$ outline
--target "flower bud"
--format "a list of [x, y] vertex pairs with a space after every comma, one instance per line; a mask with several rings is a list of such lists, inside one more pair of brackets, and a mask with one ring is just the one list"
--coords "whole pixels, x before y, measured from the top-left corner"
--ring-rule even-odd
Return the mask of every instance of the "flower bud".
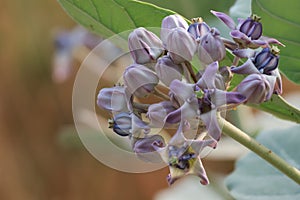
[[148, 96], [151, 92], [153, 92], [154, 88], [158, 83], [159, 80], [157, 76], [153, 71], [146, 67], [142, 65], [137, 64], [133, 64], [126, 68], [126, 69], [123, 75], [124, 85], [125, 83], [126, 88], [130, 93], [130, 97], [132, 94], [137, 96], [138, 97], [144, 97]]
[[130, 34], [128, 40], [128, 44], [131, 55], [134, 61], [139, 64], [144, 64], [150, 62], [155, 62], [158, 57], [162, 54], [164, 50], [162, 44], [161, 40], [153, 33], [149, 31], [142, 27], [136, 29], [131, 33]]
[[162, 82], [167, 86], [169, 86], [172, 81], [176, 79], [178, 80], [182, 80], [182, 76], [183, 72], [182, 66], [174, 63], [169, 56], [164, 56], [160, 58], [159, 58], [155, 67], [155, 72], [156, 70], [157, 75]]
[[114, 132], [121, 136], [127, 136], [131, 134], [132, 124], [132, 118], [130, 113], [126, 112], [122, 112], [114, 116], [113, 120], [109, 120], [109, 128], [112, 128]]
[[237, 86], [237, 92], [241, 93], [242, 95], [246, 97], [246, 102], [249, 103], [259, 104], [270, 99], [272, 94], [273, 94], [275, 85], [276, 83], [276, 77], [274, 76], [270, 76], [262, 74], [252, 74], [248, 76]]
[[268, 48], [264, 48], [261, 52], [256, 55], [254, 59], [254, 64], [261, 73], [269, 75], [271, 71], [275, 70], [277, 67], [279, 62], [279, 58], [278, 53], [279, 55], [279, 49], [276, 47], [271, 48], [273, 49]]
[[160, 36], [162, 41], [165, 46], [167, 42], [168, 33], [169, 34], [172, 30], [173, 29], [179, 27], [183, 28], [183, 29], [187, 30], [188, 26], [187, 22], [179, 15], [177, 14], [173, 14], [175, 15], [170, 15], [164, 18], [162, 21]]
[[166, 47], [170, 56], [174, 63], [178, 64], [183, 62], [186, 61], [191, 61], [195, 53], [197, 48], [197, 44], [196, 40], [192, 37], [190, 33], [189, 33], [184, 29], [180, 27], [172, 30], [172, 32], [168, 35]]
[[220, 35], [219, 31], [217, 29], [213, 28], [212, 28], [210, 32], [209, 32], [201, 38], [198, 48], [198, 56], [201, 62], [202, 62], [205, 64], [209, 64], [215, 61], [219, 61], [223, 59], [225, 57], [226, 53], [225, 47], [224, 44], [219, 35]]
[[165, 142], [163, 137], [159, 135], [153, 135], [138, 140], [134, 143], [133, 150], [141, 160], [148, 161], [148, 162], [157, 163], [162, 162], [162, 160], [160, 155], [158, 151], [165, 146]]
[[116, 87], [108, 88], [104, 88], [100, 90], [98, 95], [97, 98], [97, 104], [98, 106], [111, 112], [117, 112], [128, 111], [127, 104], [126, 96], [125, 92], [125, 88], [122, 86], [114, 86]]
[[241, 23], [239, 27], [239, 31], [243, 33], [249, 37], [253, 40], [256, 40], [260, 38], [262, 34], [262, 24], [259, 22], [261, 18], [255, 15], [254, 15], [250, 17], [249, 17]]
[[175, 111], [176, 109], [173, 105], [173, 103], [169, 101], [164, 101], [162, 102], [154, 104], [151, 104], [148, 109], [147, 116], [148, 117], [150, 121], [150, 125], [151, 125], [157, 128], [162, 128], [169, 125], [170, 124], [165, 124], [164, 121], [165, 117], [171, 112]]
[[192, 23], [189, 27], [187, 31], [197, 40], [199, 40], [199, 39], [210, 31], [210, 27], [204, 22], [203, 22], [202, 18], [194, 18], [193, 20], [192, 18]]

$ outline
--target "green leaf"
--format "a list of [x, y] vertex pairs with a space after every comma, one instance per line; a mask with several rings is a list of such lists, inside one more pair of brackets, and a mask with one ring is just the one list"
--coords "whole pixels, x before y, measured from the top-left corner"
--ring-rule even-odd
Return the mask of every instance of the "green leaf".
[[174, 13], [173, 11], [161, 8], [151, 4], [139, 1], [131, 0], [57, 0], [65, 10], [75, 21], [89, 29], [94, 32], [105, 37], [109, 37], [115, 34], [121, 33], [121, 32], [143, 26], [144, 27], [161, 27], [161, 20], [166, 16]]
[[273, 95], [270, 100], [259, 105], [251, 104], [249, 106], [256, 108], [269, 113], [279, 118], [286, 120], [292, 121], [298, 123], [300, 123], [300, 110], [290, 104], [286, 101], [280, 96], [276, 95]]
[[271, 1], [267, 0], [253, 0], [252, 5], [253, 13], [257, 14], [262, 17], [263, 29], [263, 33], [265, 36], [272, 37], [277, 39], [287, 46], [281, 49], [280, 60], [280, 66], [279, 67], [282, 73], [283, 73], [291, 80], [296, 83], [300, 83], [300, 39], [299, 35], [300, 31], [300, 17], [299, 19], [300, 1], [298, 0], [288, 0], [290, 1], [274, 0]]
[[[236, 168], [232, 174], [228, 176], [225, 182], [228, 189], [233, 197], [239, 200], [281, 200], [300, 199], [300, 189], [299, 185], [269, 164], [253, 153], [250, 153], [236, 163]], [[300, 126], [296, 126], [285, 130], [278, 130], [263, 132], [257, 137], [257, 140], [269, 148], [275, 153], [284, 159], [290, 164], [299, 169], [300, 167], [300, 153], [299, 155], [300, 148], [299, 146], [300, 136], [299, 132]]]
[[233, 19], [242, 18], [246, 18], [250, 16], [252, 11], [251, 10], [251, 6], [252, 0], [236, 0], [235, 4], [231, 7], [229, 11], [230, 15]]

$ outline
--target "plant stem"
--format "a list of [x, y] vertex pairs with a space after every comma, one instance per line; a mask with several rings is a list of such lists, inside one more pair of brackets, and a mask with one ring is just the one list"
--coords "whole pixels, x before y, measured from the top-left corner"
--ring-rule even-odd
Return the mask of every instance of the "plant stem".
[[165, 100], [169, 101], [170, 100], [169, 96], [165, 94], [156, 88], [154, 88], [154, 90], [153, 94], [162, 99]]
[[230, 123], [224, 119], [220, 117], [219, 118], [219, 123], [224, 126], [223, 127], [223, 133], [229, 136], [252, 151], [265, 160], [297, 183], [300, 184], [300, 171], [288, 163], [269, 149], [264, 146]]
[[232, 66], [237, 66], [239, 63], [240, 58], [237, 56], [235, 56], [233, 61]]
[[184, 65], [183, 68], [185, 66], [188, 70], [190, 74], [192, 79], [193, 79], [194, 83], [197, 83], [197, 78], [195, 73], [193, 69], [191, 64], [189, 64], [191, 63], [187, 61], [182, 64]]

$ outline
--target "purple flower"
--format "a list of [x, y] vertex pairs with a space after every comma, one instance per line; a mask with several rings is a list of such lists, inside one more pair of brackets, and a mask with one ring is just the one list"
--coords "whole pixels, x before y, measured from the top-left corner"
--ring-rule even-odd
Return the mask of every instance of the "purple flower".
[[157, 75], [162, 82], [167, 86], [169, 86], [172, 81], [176, 79], [178, 80], [182, 80], [183, 69], [181, 65], [177, 64], [175, 64], [169, 56], [164, 56], [160, 58], [159, 58], [156, 64], [155, 69]]
[[132, 94], [138, 97], [146, 97], [151, 93], [152, 93], [159, 80], [155, 72], [154, 72], [148, 68], [142, 65], [137, 64], [133, 64], [129, 66], [128, 66], [124, 72], [123, 75], [124, 85], [125, 83], [126, 88], [129, 92], [132, 96]]
[[242, 94], [246, 97], [246, 103], [252, 103], [257, 104], [261, 103], [270, 99], [273, 93], [276, 81], [276, 77], [274, 76], [269, 76], [262, 74], [252, 74], [248, 76], [237, 86], [237, 91]]
[[131, 136], [138, 137], [144, 134], [144, 135], [149, 133], [150, 129], [148, 125], [137, 116], [133, 113], [127, 112], [121, 112], [114, 116], [113, 119], [109, 120], [109, 128], [112, 128], [114, 132], [121, 136]]
[[167, 180], [170, 185], [180, 178], [187, 175], [197, 175], [200, 179], [200, 183], [206, 186], [209, 182], [207, 175], [203, 166], [200, 158], [200, 154], [205, 147], [209, 147], [216, 148], [216, 141], [211, 139], [203, 140], [199, 138], [193, 140], [185, 139], [183, 131], [183, 124], [181, 123], [177, 130], [176, 134], [172, 138], [169, 142], [168, 146], [163, 150], [165, 151], [160, 151], [163, 158], [169, 165], [170, 173], [167, 178]]
[[222, 40], [221, 40], [219, 31], [217, 29], [213, 28], [203, 36], [201, 37], [200, 42], [198, 48], [198, 56], [201, 62], [206, 63], [204, 64], [209, 64], [215, 61], [221, 61], [226, 55], [226, 50]]
[[164, 122], [165, 117], [171, 112], [177, 109], [174, 107], [172, 102], [168, 101], [164, 101], [159, 103], [153, 104], [151, 104], [148, 109], [147, 115], [146, 115], [149, 119], [150, 120], [150, 124], [148, 125], [158, 128], [168, 127], [171, 125], [169, 124]]
[[138, 139], [134, 142], [133, 147], [133, 151], [135, 152], [139, 159], [149, 162], [156, 163], [162, 162], [161, 156], [160, 155], [158, 151], [166, 145], [163, 137], [159, 135], [150, 135], [152, 136], [147, 136], [144, 138]]
[[179, 64], [185, 61], [191, 61], [196, 51], [197, 47], [197, 43], [193, 36], [184, 29], [180, 27], [173, 29], [168, 35], [166, 46], [166, 48], [168, 51], [168, 55], [170, 56], [174, 63]]
[[259, 23], [260, 18], [258, 16], [254, 15], [253, 16], [246, 19], [239, 19], [239, 21], [238, 25], [236, 25], [233, 19], [224, 13], [215, 11], [211, 11], [212, 15], [213, 14], [227, 25], [231, 30], [230, 34], [233, 39], [236, 43], [238, 43], [240, 48], [245, 48], [249, 47], [254, 49], [260, 47], [266, 47], [270, 45], [268, 44], [276, 44], [284, 46], [284, 45], [277, 40], [273, 38], [262, 37], [262, 26], [260, 22]]
[[[216, 88], [215, 83], [216, 74], [219, 67], [218, 62], [214, 62], [208, 66], [202, 76], [196, 84], [189, 84], [176, 80], [173, 81], [170, 86], [170, 95], [172, 100], [178, 105], [178, 109], [169, 113], [165, 118], [165, 122], [173, 124], [188, 120], [195, 118], [199, 118], [203, 120], [209, 131], [208, 130], [209, 135], [215, 140], [219, 140], [221, 135], [221, 131], [218, 123], [216, 119], [216, 109], [221, 106], [228, 104], [239, 104], [245, 101], [245, 96], [244, 96], [238, 92], [227, 92]], [[211, 115], [211, 117], [207, 117], [207, 115]]]
[[149, 31], [142, 27], [136, 29], [131, 33], [130, 34], [128, 38], [128, 44], [131, 55], [135, 62], [139, 64], [143, 64], [151, 62], [155, 62], [158, 57], [162, 54], [164, 50], [163, 48], [162, 41], [153, 33]]
[[126, 95], [125, 88], [122, 86], [114, 86], [116, 87], [108, 88], [104, 88], [100, 90], [98, 95], [97, 98], [97, 105], [101, 108], [105, 109], [111, 112], [124, 112], [128, 111], [128, 106], [129, 100], [127, 99], [130, 99], [127, 94]]
[[[279, 58], [278, 53], [279, 55], [279, 51], [277, 47], [272, 47], [274, 48], [265, 48], [261, 51], [258, 53], [256, 53], [254, 57], [248, 59], [243, 65], [236, 67], [232, 67], [231, 70], [233, 73], [242, 74], [262, 74], [266, 76], [265, 80], [272, 80], [272, 82], [268, 83], [272, 85], [271, 86], [266, 88], [270, 89], [274, 89], [272, 91], [267, 91], [268, 95], [270, 93], [282, 94], [282, 82], [280, 74], [278, 68]], [[273, 78], [268, 77], [271, 76], [275, 77], [276, 82], [273, 82]], [[264, 100], [268, 100], [271, 96], [266, 96], [269, 97]]]
[[210, 27], [204, 22], [203, 22], [202, 18], [194, 18], [192, 19], [192, 23], [189, 27], [187, 31], [198, 41], [202, 38], [201, 37], [208, 33], [210, 31]]
[[109, 120], [109, 128], [112, 128], [114, 132], [121, 136], [127, 136], [131, 134], [132, 124], [132, 118], [130, 113], [126, 112], [122, 112], [114, 116], [113, 120]]
[[174, 28], [180, 27], [186, 30], [187, 30], [188, 26], [187, 22], [181, 16], [177, 14], [173, 14], [175, 15], [170, 15], [164, 18], [162, 21], [160, 36], [162, 41], [165, 47], [166, 43], [167, 45], [167, 40], [169, 33], [173, 31]]

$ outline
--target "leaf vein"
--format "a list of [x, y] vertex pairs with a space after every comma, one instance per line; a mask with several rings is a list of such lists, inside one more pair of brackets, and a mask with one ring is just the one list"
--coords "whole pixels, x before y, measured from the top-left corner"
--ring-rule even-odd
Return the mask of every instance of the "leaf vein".
[[138, 27], [135, 21], [129, 13], [127, 9], [121, 4], [115, 0], [111, 0], [114, 2], [125, 11], [131, 20], [135, 27]]
[[273, 17], [284, 22], [288, 23], [297, 27], [300, 27], [300, 24], [291, 21], [282, 17], [278, 16], [277, 15], [273, 13], [265, 7], [258, 1], [260, 0], [256, 0], [256, 2], [259, 8], [266, 13], [272, 17]]
[[97, 18], [96, 20], [101, 21], [101, 18], [99, 14], [99, 11], [95, 4], [93, 0], [89, 0], [94, 8], [96, 12], [98, 20]]

